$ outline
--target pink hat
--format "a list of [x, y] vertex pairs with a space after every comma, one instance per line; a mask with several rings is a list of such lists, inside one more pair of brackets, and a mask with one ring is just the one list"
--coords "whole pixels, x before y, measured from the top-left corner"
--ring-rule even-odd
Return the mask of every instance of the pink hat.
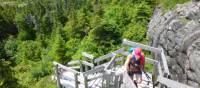
[[135, 56], [140, 58], [142, 49], [140, 48], [136, 48], [134, 52], [134, 54]]

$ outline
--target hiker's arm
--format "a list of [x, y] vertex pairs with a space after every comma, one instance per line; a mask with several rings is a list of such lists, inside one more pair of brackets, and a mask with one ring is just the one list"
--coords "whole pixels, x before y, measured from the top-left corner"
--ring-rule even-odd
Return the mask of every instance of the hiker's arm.
[[144, 71], [145, 71], [144, 67], [145, 69], [145, 56], [143, 52], [141, 55], [142, 56], [141, 61], [140, 65], [141, 64], [140, 68]]
[[125, 69], [128, 70], [129, 69], [129, 65], [128, 67], [131, 57], [131, 55], [128, 55], [124, 65]]

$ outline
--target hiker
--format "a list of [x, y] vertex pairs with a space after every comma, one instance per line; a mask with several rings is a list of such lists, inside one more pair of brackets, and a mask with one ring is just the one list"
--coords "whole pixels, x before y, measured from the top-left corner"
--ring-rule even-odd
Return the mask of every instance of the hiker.
[[133, 82], [136, 83], [134, 82], [138, 83], [141, 83], [142, 81], [142, 70], [144, 70], [144, 66], [145, 58], [144, 53], [142, 53], [142, 49], [140, 48], [130, 48], [129, 51], [129, 55], [128, 55], [125, 63], [125, 67], [128, 72], [128, 73], [132, 80], [133, 80], [134, 74], [136, 77], [136, 81]]

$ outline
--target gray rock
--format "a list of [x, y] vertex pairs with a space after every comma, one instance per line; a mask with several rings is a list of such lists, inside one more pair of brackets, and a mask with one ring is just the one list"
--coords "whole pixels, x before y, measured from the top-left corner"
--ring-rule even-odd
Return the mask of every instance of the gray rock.
[[193, 81], [189, 80], [188, 81], [187, 83], [191, 85], [193, 85], [194, 88], [199, 88], [200, 85], [197, 83]]
[[172, 74], [172, 78], [181, 82], [186, 83], [195, 87], [200, 87], [200, 35], [200, 2], [191, 2], [181, 5], [177, 5], [176, 8], [171, 11], [170, 11], [163, 15], [161, 14], [163, 13], [161, 8], [156, 8], [156, 9], [152, 18], [148, 26], [148, 33], [147, 33], [152, 40], [152, 46], [157, 47], [162, 46], [164, 49], [167, 55], [167, 60], [169, 67], [170, 71]]

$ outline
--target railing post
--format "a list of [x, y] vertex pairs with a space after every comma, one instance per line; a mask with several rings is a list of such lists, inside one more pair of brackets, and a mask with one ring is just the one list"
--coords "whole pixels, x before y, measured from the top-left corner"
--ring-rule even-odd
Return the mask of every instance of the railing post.
[[168, 67], [167, 62], [164, 52], [163, 48], [161, 48], [161, 54], [162, 64], [164, 68], [164, 77], [169, 77], [167, 76], [171, 74], [170, 73]]
[[78, 74], [76, 73], [74, 73], [75, 83], [75, 88], [79, 88], [78, 85], [79, 84], [78, 81]]
[[60, 88], [61, 88], [60, 79], [58, 67], [58, 65], [56, 65], [56, 70], [57, 82], [57, 87]]
[[114, 83], [115, 87], [116, 88], [121, 88], [119, 86], [120, 82], [119, 77], [120, 79], [120, 75], [117, 75], [113, 77], [115, 77]]
[[[83, 57], [84, 55], [84, 60], [88, 61], [89, 58], [90, 63], [94, 64], [94, 56], [93, 55], [86, 52], [82, 52]], [[94, 68], [93, 66], [92, 68]]]
[[100, 62], [97, 62], [97, 66], [101, 65], [100, 64]]
[[84, 80], [85, 88], [88, 88], [88, 81], [87, 76], [84, 76]]
[[159, 53], [154, 53], [155, 60], [159, 61], [158, 62], [158, 63], [159, 64], [155, 65], [155, 72], [153, 76], [155, 76], [151, 78], [153, 78], [153, 85], [156, 86], [156, 85], [160, 87], [158, 88], [160, 88], [161, 84], [159, 83], [157, 77], [158, 79], [159, 74], [160, 76], [164, 76], [163, 75], [161, 64], [160, 62], [161, 60], [160, 56], [159, 56], [161, 52]]
[[[92, 57], [91, 62], [94, 66], [94, 59]], [[95, 66], [92, 67], [92, 68], [93, 69]]]
[[104, 87], [104, 83], [105, 79], [104, 78], [105, 73], [103, 73], [102, 82], [102, 87]]
[[88, 67], [89, 66], [85, 65], [85, 71], [88, 71]]
[[152, 78], [153, 86], [156, 85], [156, 81], [157, 77], [156, 77], [158, 74], [158, 70], [156, 64], [154, 64], [154, 70], [153, 68]]
[[79, 60], [80, 68], [80, 72], [83, 72], [83, 65], [81, 60]]
[[120, 74], [119, 77], [120, 77], [118, 83], [119, 81], [119, 88], [123, 85], [121, 85], [123, 82], [123, 74]]

